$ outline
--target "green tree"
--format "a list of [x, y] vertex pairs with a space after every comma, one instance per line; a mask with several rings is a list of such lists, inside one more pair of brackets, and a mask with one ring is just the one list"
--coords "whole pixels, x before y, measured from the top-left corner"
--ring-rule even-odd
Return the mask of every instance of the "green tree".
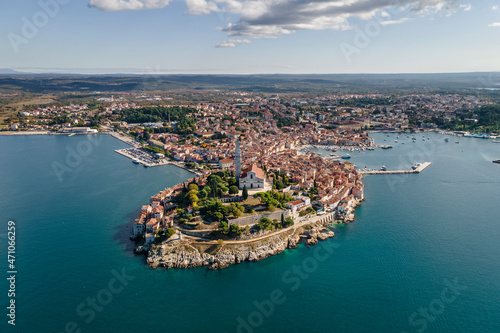
[[237, 184], [237, 180], [233, 177], [230, 177], [227, 182], [228, 182], [228, 185], [231, 186], [232, 186]]
[[242, 234], [242, 230], [235, 224], [231, 224], [230, 227], [229, 233], [234, 237]]
[[172, 228], [167, 228], [165, 231], [165, 236], [166, 234], [167, 238], [169, 238], [175, 234], [176, 234], [176, 231]]
[[223, 234], [228, 234], [229, 232], [229, 228], [228, 224], [224, 221], [220, 221], [218, 225], [219, 231], [220, 232]]
[[283, 227], [288, 227], [293, 225], [294, 223], [293, 219], [291, 217], [287, 217], [284, 222]]
[[244, 200], [248, 199], [248, 190], [246, 186], [245, 185], [242, 191], [242, 195], [243, 199]]
[[229, 194], [238, 194], [239, 192], [239, 191], [238, 187], [237, 187], [233, 185], [229, 187]]
[[257, 226], [259, 230], [273, 230], [274, 228], [273, 223], [269, 218], [265, 217], [264, 217], [260, 219], [257, 225]]

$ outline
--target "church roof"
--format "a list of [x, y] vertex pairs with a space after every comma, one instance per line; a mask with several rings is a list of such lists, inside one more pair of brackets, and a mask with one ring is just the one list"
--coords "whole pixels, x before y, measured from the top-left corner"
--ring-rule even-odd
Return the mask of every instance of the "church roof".
[[246, 177], [248, 172], [252, 171], [253, 172], [255, 173], [258, 178], [265, 178], [265, 174], [263, 170], [255, 165], [256, 164], [253, 164], [247, 168], [242, 172], [241, 177]]

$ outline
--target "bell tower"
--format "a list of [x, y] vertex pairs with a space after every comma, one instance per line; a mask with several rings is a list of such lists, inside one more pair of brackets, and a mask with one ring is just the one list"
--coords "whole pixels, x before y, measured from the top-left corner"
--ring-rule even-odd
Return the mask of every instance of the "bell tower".
[[240, 147], [239, 138], [238, 136], [236, 140], [235, 157], [235, 177], [238, 181], [241, 175], [241, 154]]

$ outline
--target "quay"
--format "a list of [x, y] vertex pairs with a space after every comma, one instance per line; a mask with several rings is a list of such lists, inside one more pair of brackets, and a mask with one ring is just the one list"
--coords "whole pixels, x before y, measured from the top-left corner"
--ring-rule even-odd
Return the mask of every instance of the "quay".
[[419, 173], [421, 172], [428, 167], [431, 163], [432, 162], [425, 162], [421, 164], [415, 169], [409, 170], [404, 170], [384, 171], [379, 170], [377, 171], [359, 171], [360, 174], [364, 175], [385, 174], [406, 174]]
[[[164, 159], [157, 161], [152, 160], [152, 158], [148, 158], [148, 160], [145, 160], [144, 156], [134, 156], [130, 154], [129, 150], [135, 148], [128, 148], [124, 149], [118, 149], [114, 151], [132, 160], [137, 160], [139, 163], [148, 167], [152, 167], [166, 165], [174, 165], [178, 167], [186, 170], [199, 176], [203, 175], [203, 173], [199, 171], [187, 168], [181, 163]], [[146, 155], [146, 153], [143, 154]]]

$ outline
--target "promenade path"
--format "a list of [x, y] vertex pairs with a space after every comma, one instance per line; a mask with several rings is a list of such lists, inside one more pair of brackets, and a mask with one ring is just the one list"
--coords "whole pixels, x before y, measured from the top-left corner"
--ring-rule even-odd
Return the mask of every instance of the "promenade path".
[[[295, 221], [293, 226], [287, 227], [271, 233], [257, 237], [245, 240], [224, 241], [223, 243], [227, 245], [237, 245], [255, 242], [287, 232], [291, 230], [294, 232], [299, 228], [309, 224], [313, 224], [319, 221], [334, 221], [335, 216], [334, 212], [328, 214], [311, 216], [300, 218], [296, 221]], [[219, 242], [200, 237], [191, 236], [183, 233], [183, 237], [195, 240], [200, 244], [215, 245]], [[176, 228], [180, 232], [182, 232], [182, 229]]]

